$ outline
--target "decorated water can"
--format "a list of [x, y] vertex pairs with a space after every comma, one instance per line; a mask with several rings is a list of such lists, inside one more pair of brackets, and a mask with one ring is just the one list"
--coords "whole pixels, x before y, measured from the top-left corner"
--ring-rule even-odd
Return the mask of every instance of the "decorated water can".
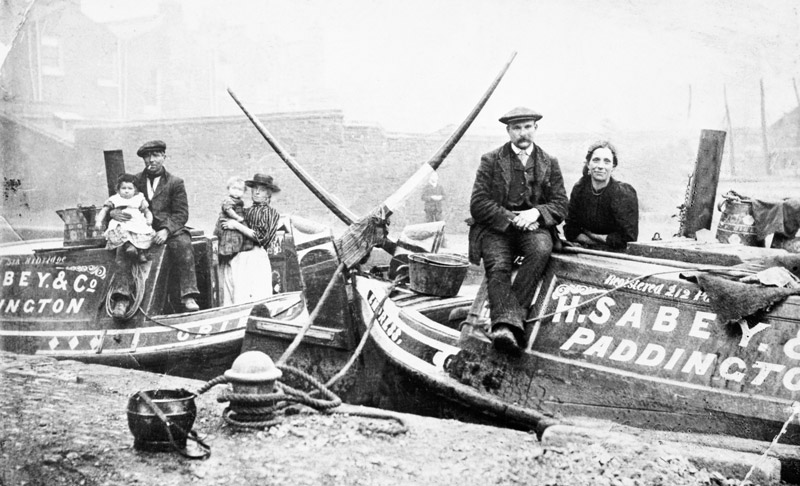
[[196, 417], [197, 411], [194, 399], [196, 395], [184, 389], [171, 390], [166, 389], [137, 392], [129, 398], [127, 409], [128, 425], [134, 437], [134, 449], [152, 452], [162, 452], [186, 448], [187, 437], [192, 428]]
[[104, 241], [103, 232], [96, 229], [95, 226], [96, 217], [102, 208], [93, 206], [79, 206], [76, 208], [69, 208], [55, 211], [65, 224], [64, 233], [64, 246], [93, 245], [102, 244]]
[[722, 212], [720, 218], [717, 229], [716, 237], [719, 242], [735, 245], [750, 246], [763, 246], [763, 240], [759, 240], [756, 228], [752, 202], [746, 199], [738, 200], [727, 199], [719, 206]]
[[424, 253], [409, 254], [409, 270], [410, 288], [415, 292], [443, 297], [451, 297], [457, 295], [466, 276], [469, 266], [469, 262], [464, 256], [452, 254]]

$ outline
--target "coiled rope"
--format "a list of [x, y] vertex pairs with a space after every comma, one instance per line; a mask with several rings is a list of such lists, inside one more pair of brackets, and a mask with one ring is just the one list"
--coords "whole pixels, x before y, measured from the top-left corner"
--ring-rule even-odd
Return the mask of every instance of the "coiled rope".
[[[129, 306], [121, 320], [128, 320], [133, 317], [140, 308], [144, 296], [145, 280], [145, 275], [144, 264], [136, 263], [131, 265], [131, 273], [133, 278], [134, 294], [133, 304]], [[106, 312], [109, 317], [112, 317], [112, 294], [110, 291], [106, 294], [105, 305]], [[113, 274], [108, 287], [113, 289], [113, 284], [116, 274]]]
[[[230, 425], [240, 428], [254, 428], [263, 429], [279, 423], [280, 419], [276, 413], [293, 403], [300, 403], [319, 411], [329, 410], [342, 404], [341, 399], [329, 390], [320, 382], [310, 375], [294, 367], [281, 365], [279, 369], [284, 372], [305, 380], [317, 389], [326, 398], [314, 398], [307, 393], [276, 381], [273, 393], [257, 394], [236, 393], [228, 389], [223, 390], [217, 398], [217, 402], [230, 402], [229, 406], [223, 411], [223, 419]], [[198, 394], [203, 393], [215, 385], [230, 382], [224, 375], [210, 381], [198, 390]]]
[[[344, 264], [340, 264], [335, 271], [307, 323], [297, 334], [292, 342], [276, 364], [277, 369], [303, 379], [315, 388], [307, 393], [277, 381], [273, 393], [249, 394], [236, 393], [226, 389], [217, 398], [217, 402], [231, 402], [223, 412], [223, 419], [229, 424], [235, 427], [249, 429], [253, 428], [262, 429], [278, 424], [281, 420], [277, 413], [293, 403], [300, 403], [323, 413], [338, 413], [375, 419], [395, 421], [394, 424], [359, 426], [360, 431], [368, 430], [391, 435], [397, 435], [407, 432], [408, 428], [404, 420], [398, 415], [385, 411], [352, 410], [340, 411], [334, 410], [342, 404], [341, 399], [328, 388], [345, 376], [362, 352], [379, 313], [391, 293], [405, 276], [398, 277], [387, 290], [366, 328], [357, 347], [344, 367], [324, 384], [305, 372], [294, 367], [284, 364], [293, 354], [312, 325], [335, 283], [345, 268]], [[196, 391], [197, 396], [220, 384], [229, 384], [228, 378], [223, 375], [209, 381]], [[313, 395], [321, 395], [325, 398], [318, 398]]]

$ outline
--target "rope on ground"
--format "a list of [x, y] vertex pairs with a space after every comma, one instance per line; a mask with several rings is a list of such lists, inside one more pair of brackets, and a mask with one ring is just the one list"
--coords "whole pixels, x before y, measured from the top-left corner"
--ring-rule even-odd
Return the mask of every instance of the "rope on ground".
[[[253, 394], [249, 393], [239, 393], [231, 389], [224, 389], [217, 398], [217, 402], [230, 402], [229, 406], [223, 411], [223, 419], [230, 425], [240, 428], [255, 428], [262, 429], [275, 425], [280, 422], [280, 418], [276, 414], [294, 402], [306, 405], [318, 411], [322, 411], [337, 407], [342, 403], [340, 398], [330, 391], [320, 382], [310, 375], [296, 368], [280, 364], [279, 369], [284, 372], [306, 380], [322, 394], [325, 398], [314, 398], [307, 393], [276, 381], [274, 391], [270, 393]], [[221, 375], [204, 384], [195, 394], [202, 394], [219, 384], [231, 383], [227, 377]]]
[[[378, 313], [380, 312], [390, 295], [401, 281], [407, 278], [407, 274], [397, 277], [379, 302], [366, 328], [356, 349], [344, 367], [325, 383], [325, 387], [331, 387], [347, 373], [360, 355], [366, 343], [370, 336], [370, 332], [376, 321]], [[362, 432], [368, 430], [389, 435], [399, 435], [408, 431], [408, 427], [405, 421], [399, 416], [390, 412], [364, 411], [351, 411], [349, 412], [332, 410], [331, 413], [339, 413], [384, 420], [391, 420], [395, 422], [395, 426], [387, 423], [383, 426], [377, 425], [360, 425], [358, 430]], [[354, 295], [358, 295], [356, 291]]]
[[[353, 410], [336, 412], [335, 408], [341, 405], [341, 399], [328, 389], [346, 374], [360, 355], [370, 335], [370, 331], [377, 319], [377, 315], [380, 311], [391, 293], [406, 276], [398, 276], [379, 303], [356, 349], [344, 367], [324, 385], [310, 375], [294, 367], [279, 363], [275, 366], [287, 373], [303, 379], [316, 388], [309, 393], [299, 390], [277, 381], [275, 391], [267, 394], [241, 394], [226, 390], [216, 400], [232, 404], [223, 411], [223, 419], [231, 425], [242, 428], [266, 428], [278, 424], [280, 420], [275, 414], [292, 403], [301, 403], [319, 411], [384, 420], [392, 420], [397, 424], [373, 425], [359, 425], [359, 431], [369, 431], [391, 435], [397, 435], [407, 432], [408, 426], [402, 418], [390, 412]], [[294, 347], [290, 346], [281, 359], [289, 358], [316, 317], [317, 311], [328, 295], [340, 273], [345, 269], [341, 264], [334, 274], [307, 325], [298, 334], [292, 344], [298, 343]], [[197, 396], [220, 384], [230, 383], [228, 378], [222, 375], [207, 382], [196, 391]], [[325, 398], [315, 398], [314, 394], [322, 394]]]
[[788, 418], [784, 423], [779, 433], [776, 435], [771, 443], [763, 453], [757, 462], [752, 465], [742, 481], [742, 485], [748, 482], [749, 478], [756, 468], [756, 467], [761, 465], [768, 455], [771, 450], [778, 442], [781, 436], [786, 433], [789, 424], [793, 422], [795, 418], [800, 412], [800, 402], [794, 401], [791, 408], [791, 413]]

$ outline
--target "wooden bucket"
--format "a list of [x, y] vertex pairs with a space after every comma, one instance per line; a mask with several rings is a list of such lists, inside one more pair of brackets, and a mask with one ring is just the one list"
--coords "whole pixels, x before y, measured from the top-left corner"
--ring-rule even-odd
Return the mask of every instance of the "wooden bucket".
[[445, 297], [451, 297], [457, 295], [466, 276], [470, 262], [464, 256], [452, 254], [444, 254], [427, 253], [423, 254], [409, 254], [409, 266], [410, 286], [411, 290], [423, 294]]
[[763, 240], [759, 240], [755, 225], [755, 221], [752, 202], [744, 200], [740, 201], [726, 200], [722, 205], [722, 212], [717, 229], [716, 237], [718, 241], [734, 245], [751, 246], [763, 246]]

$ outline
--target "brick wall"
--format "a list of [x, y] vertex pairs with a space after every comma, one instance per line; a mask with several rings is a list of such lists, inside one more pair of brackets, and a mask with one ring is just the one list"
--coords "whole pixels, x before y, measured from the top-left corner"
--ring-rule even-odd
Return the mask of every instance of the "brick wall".
[[[4, 165], [21, 174], [24, 189], [33, 189], [37, 200], [30, 206], [44, 211], [40, 224], [60, 225], [54, 209], [102, 203], [107, 196], [103, 150], [123, 150], [127, 172], [140, 172], [144, 164], [134, 153], [145, 140], [162, 139], [168, 144], [166, 168], [185, 180], [190, 204], [190, 225], [210, 232], [219, 212], [219, 205], [226, 192], [225, 181], [234, 174], [248, 178], [258, 171], [273, 175], [282, 189], [273, 202], [282, 213], [300, 215], [343, 231], [344, 225], [298, 180], [244, 116], [97, 124], [74, 129], [74, 147], [20, 128], [8, 139], [4, 139]], [[361, 217], [377, 206], [437, 151], [450, 133], [451, 127], [434, 134], [388, 133], [376, 125], [345, 123], [341, 111], [329, 111], [260, 115], [262, 123], [310, 175], [352, 211]], [[648, 212], [668, 213], [682, 202], [687, 176], [692, 169], [698, 141], [652, 133], [618, 134], [611, 138], [620, 150], [620, 165], [614, 176], [633, 184], [638, 191], [643, 219]], [[467, 133], [440, 168], [440, 181], [446, 192], [444, 215], [447, 233], [465, 233], [470, 192], [481, 155], [508, 140], [501, 125], [494, 136], [480, 136]], [[540, 130], [537, 141], [545, 150], [559, 158], [568, 193], [579, 177], [586, 148], [594, 137], [586, 134], [548, 134]], [[392, 217], [390, 230], [396, 234], [407, 224], [425, 221], [420, 187]], [[7, 204], [3, 211], [6, 216], [15, 209]]]
[[[190, 202], [190, 225], [210, 231], [219, 212], [219, 204], [225, 194], [225, 181], [234, 174], [248, 178], [256, 172], [271, 173], [282, 190], [275, 198], [274, 204], [282, 213], [295, 214], [321, 222], [340, 230], [345, 228], [335, 217], [299, 180], [273, 151], [248, 120], [242, 116], [153, 122], [146, 124], [101, 125], [77, 129], [75, 135], [78, 158], [85, 167], [90, 167], [88, 180], [75, 196], [83, 203], [100, 202], [106, 197], [103, 158], [103, 150], [123, 149], [127, 172], [139, 172], [143, 166], [141, 159], [135, 156], [136, 149], [146, 140], [161, 139], [168, 145], [165, 167], [185, 180]], [[338, 110], [314, 113], [283, 115], [260, 115], [260, 119], [277, 140], [310, 175], [352, 211], [359, 215], [365, 215], [405, 182], [441, 145], [448, 135], [420, 136], [387, 133], [375, 125], [347, 125]], [[502, 130], [497, 138], [466, 137], [453, 151], [440, 169], [440, 181], [447, 191], [445, 210], [448, 232], [466, 231], [463, 221], [468, 215], [468, 198], [480, 154], [503, 142]], [[425, 221], [419, 189], [392, 218], [392, 231], [399, 231], [405, 224]]]

